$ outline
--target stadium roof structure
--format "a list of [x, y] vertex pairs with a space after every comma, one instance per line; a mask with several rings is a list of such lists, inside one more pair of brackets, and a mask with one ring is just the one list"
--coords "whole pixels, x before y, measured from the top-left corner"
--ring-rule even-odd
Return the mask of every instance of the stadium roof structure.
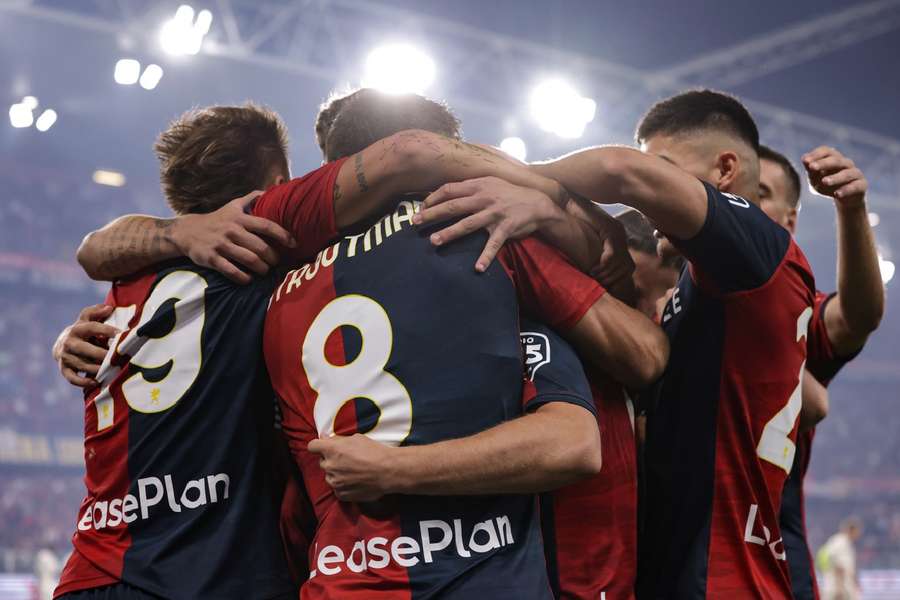
[[[324, 81], [330, 86], [343, 79], [352, 82], [352, 65], [360, 47], [370, 47], [389, 32], [426, 38], [429, 46], [437, 50], [445, 76], [441, 95], [459, 111], [492, 119], [516, 119], [516, 98], [524, 98], [535, 73], [565, 70], [604, 110], [602, 122], [591, 128], [583, 142], [631, 142], [635, 121], [654, 100], [687, 87], [700, 86], [728, 89], [826, 55], [900, 28], [900, 0], [882, 0], [860, 3], [731, 45], [705, 52], [703, 56], [657, 70], [645, 70], [390, 5], [366, 0], [218, 0], [206, 3], [217, 14], [203, 51], [207, 55]], [[900, 139], [749, 98], [745, 99], [760, 124], [762, 140], [792, 156], [821, 143], [845, 147], [871, 180], [878, 208], [899, 209], [900, 203], [882, 202], [880, 196], [900, 188]], [[141, 0], [100, 0], [72, 2], [61, 0], [6, 0], [0, 3], [0, 11], [56, 22], [89, 31], [117, 36], [124, 45], [155, 45], [159, 24], [173, 13], [175, 3], [148, 3]]]

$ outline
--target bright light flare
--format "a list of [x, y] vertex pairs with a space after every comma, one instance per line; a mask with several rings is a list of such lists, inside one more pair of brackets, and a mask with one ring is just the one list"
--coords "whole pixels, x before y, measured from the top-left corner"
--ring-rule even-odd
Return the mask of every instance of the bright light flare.
[[518, 137], [507, 137], [500, 142], [500, 149], [507, 154], [520, 161], [525, 161], [527, 154], [527, 148], [524, 140]]
[[116, 171], [98, 169], [93, 174], [93, 181], [100, 185], [115, 187], [121, 187], [125, 185], [126, 181], [124, 174]]
[[878, 258], [881, 277], [884, 284], [887, 285], [892, 279], [895, 273], [895, 265], [892, 261], [884, 259], [881, 255]]
[[596, 104], [594, 100], [580, 95], [572, 86], [561, 80], [556, 79], [543, 82], [534, 88], [530, 98], [531, 112], [541, 128], [545, 131], [551, 132], [563, 138], [577, 138], [582, 135], [587, 124], [594, 120], [596, 112]]
[[36, 110], [39, 104], [38, 99], [34, 96], [24, 96], [20, 104], [27, 106], [29, 110]]
[[149, 64], [146, 68], [140, 78], [139, 83], [141, 87], [147, 90], [152, 90], [157, 86], [163, 75], [163, 70], [159, 65], [153, 64]]
[[31, 126], [34, 120], [33, 111], [25, 102], [13, 104], [9, 110], [9, 116], [11, 125], [15, 128], [26, 128]]
[[131, 85], [137, 82], [140, 76], [141, 68], [139, 61], [132, 59], [120, 59], [116, 64], [114, 72], [114, 78], [117, 83], [123, 85]]
[[875, 227], [879, 225], [880, 221], [880, 214], [873, 212], [869, 212], [867, 216], [868, 216], [868, 220], [870, 227]]
[[160, 32], [160, 42], [163, 50], [170, 54], [177, 55], [195, 55], [199, 53], [205, 35], [209, 32], [213, 17], [211, 12], [205, 9], [197, 13], [196, 21], [194, 9], [188, 5], [181, 5], [177, 10], [174, 17], [165, 23]]
[[53, 126], [57, 120], [57, 114], [55, 110], [51, 109], [46, 109], [41, 114], [36, 121], [35, 126], [39, 131], [44, 132], [48, 131]]
[[408, 44], [394, 44], [379, 47], [373, 50], [367, 57], [365, 67], [365, 76], [362, 83], [363, 87], [372, 87], [388, 93], [412, 93], [423, 94], [428, 87], [435, 79], [435, 64], [431, 57], [420, 50]]

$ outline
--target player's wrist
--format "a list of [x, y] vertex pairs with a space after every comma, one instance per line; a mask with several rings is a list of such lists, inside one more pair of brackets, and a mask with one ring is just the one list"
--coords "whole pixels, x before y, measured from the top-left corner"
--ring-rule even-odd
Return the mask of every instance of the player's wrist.
[[835, 207], [838, 213], [842, 216], [850, 216], [864, 214], [867, 216], [868, 210], [865, 195], [859, 195], [846, 198], [834, 198]]
[[174, 257], [190, 255], [191, 246], [194, 236], [192, 231], [197, 219], [202, 218], [200, 215], [186, 214], [164, 221], [171, 221], [171, 225], [167, 228], [167, 232], [163, 238], [164, 252], [170, 254]]
[[387, 455], [381, 479], [382, 485], [382, 493], [387, 494], [410, 494], [415, 492], [414, 487], [417, 478], [414, 472], [416, 447], [390, 447], [390, 451]]

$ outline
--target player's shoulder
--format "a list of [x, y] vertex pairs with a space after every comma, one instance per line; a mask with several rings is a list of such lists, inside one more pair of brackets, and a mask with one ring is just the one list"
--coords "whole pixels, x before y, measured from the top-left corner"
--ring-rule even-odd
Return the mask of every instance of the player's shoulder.
[[792, 238], [790, 232], [770, 218], [758, 205], [744, 197], [728, 192], [720, 190], [708, 182], [702, 182], [707, 191], [710, 206], [707, 218], [707, 225], [718, 216], [730, 225], [741, 228], [751, 241], [778, 249], [782, 254], [788, 251]]
[[182, 258], [158, 264], [151, 268], [114, 282], [111, 293], [112, 303], [118, 306], [141, 303], [152, 294], [164, 293], [173, 298], [181, 298], [203, 295], [208, 302], [212, 300], [221, 301], [248, 299], [252, 301], [268, 297], [274, 289], [277, 275], [272, 272], [264, 276], [256, 276], [246, 285], [237, 284], [215, 270], [195, 264], [188, 259]]

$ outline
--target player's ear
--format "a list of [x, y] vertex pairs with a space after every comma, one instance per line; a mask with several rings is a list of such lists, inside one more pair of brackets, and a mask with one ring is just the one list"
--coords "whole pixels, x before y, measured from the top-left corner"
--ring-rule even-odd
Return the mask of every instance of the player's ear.
[[715, 175], [718, 179], [714, 182], [719, 190], [727, 191], [733, 188], [739, 176], [741, 167], [740, 163], [740, 159], [736, 153], [731, 151], [723, 151], [718, 154], [716, 162]]
[[788, 212], [786, 219], [786, 227], [793, 236], [795, 234], [797, 218], [798, 218], [798, 209], [795, 207], [791, 207]]

